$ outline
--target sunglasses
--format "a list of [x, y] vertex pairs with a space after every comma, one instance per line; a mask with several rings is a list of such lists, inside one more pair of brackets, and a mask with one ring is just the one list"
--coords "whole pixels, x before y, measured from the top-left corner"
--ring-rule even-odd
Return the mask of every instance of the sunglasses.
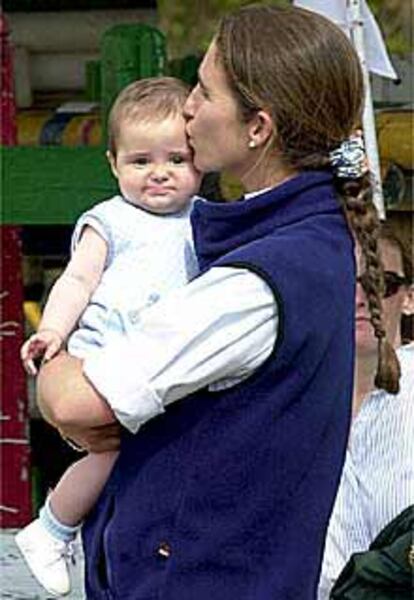
[[[384, 287], [383, 298], [387, 298], [391, 297], [397, 293], [401, 287], [407, 284], [406, 278], [393, 271], [384, 271]], [[370, 286], [367, 273], [364, 273], [356, 278], [356, 282], [361, 284], [364, 290], [368, 289], [372, 286]]]

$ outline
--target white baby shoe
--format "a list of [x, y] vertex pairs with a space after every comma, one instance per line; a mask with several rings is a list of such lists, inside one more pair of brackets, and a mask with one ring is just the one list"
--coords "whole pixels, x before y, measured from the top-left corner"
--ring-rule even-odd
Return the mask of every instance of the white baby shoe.
[[64, 542], [54, 537], [44, 528], [39, 519], [36, 519], [18, 533], [15, 537], [15, 541], [32, 573], [40, 584], [45, 588], [47, 592], [56, 597], [68, 594], [70, 592], [71, 586], [67, 560], [71, 552], [71, 543]]

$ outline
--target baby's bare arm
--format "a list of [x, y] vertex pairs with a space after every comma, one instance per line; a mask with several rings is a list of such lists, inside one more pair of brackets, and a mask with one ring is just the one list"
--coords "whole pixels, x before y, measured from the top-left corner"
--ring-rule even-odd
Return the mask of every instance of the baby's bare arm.
[[39, 328], [39, 330], [51, 330], [56, 332], [61, 336], [62, 340], [66, 340], [84, 311], [92, 295], [101, 279], [105, 264], [107, 252], [107, 244], [97, 232], [90, 227], [86, 227], [68, 265], [53, 287], [45, 307]]
[[35, 359], [43, 359], [45, 362], [49, 360], [58, 353], [62, 346], [63, 340], [59, 333], [50, 329], [41, 329], [30, 337], [23, 345], [20, 352], [21, 359], [24, 367], [27, 373], [33, 376], [37, 374], [37, 368], [35, 364]]
[[68, 265], [62, 275], [58, 278], [51, 291], [44, 310], [38, 331], [25, 342], [21, 349], [21, 357], [24, 367], [29, 374], [36, 375], [37, 369], [34, 362], [35, 358], [42, 358], [44, 362], [49, 360], [58, 353], [84, 311], [93, 293], [101, 279], [105, 264], [107, 252], [107, 244], [99, 234], [90, 227], [86, 227]]

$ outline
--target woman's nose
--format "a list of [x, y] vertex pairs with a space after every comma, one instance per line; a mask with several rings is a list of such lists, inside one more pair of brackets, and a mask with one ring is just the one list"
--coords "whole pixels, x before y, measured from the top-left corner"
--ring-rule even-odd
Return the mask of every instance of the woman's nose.
[[183, 115], [186, 120], [189, 120], [193, 118], [194, 114], [194, 93], [196, 88], [193, 88], [184, 105], [183, 110]]
[[361, 283], [357, 281], [355, 295], [356, 306], [363, 306], [365, 305], [367, 301], [366, 296]]

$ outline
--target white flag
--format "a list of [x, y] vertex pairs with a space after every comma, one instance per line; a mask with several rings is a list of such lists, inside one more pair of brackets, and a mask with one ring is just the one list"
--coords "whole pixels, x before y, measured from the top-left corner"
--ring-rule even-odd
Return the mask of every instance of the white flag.
[[[379, 28], [365, 0], [361, 0], [361, 13], [364, 24], [364, 36], [365, 56], [369, 71], [381, 76], [392, 79], [399, 79], [390, 60]], [[334, 22], [350, 36], [351, 23], [349, 21], [349, 14], [347, 8], [347, 0], [294, 0], [293, 4], [311, 11], [316, 12], [326, 17]]]

